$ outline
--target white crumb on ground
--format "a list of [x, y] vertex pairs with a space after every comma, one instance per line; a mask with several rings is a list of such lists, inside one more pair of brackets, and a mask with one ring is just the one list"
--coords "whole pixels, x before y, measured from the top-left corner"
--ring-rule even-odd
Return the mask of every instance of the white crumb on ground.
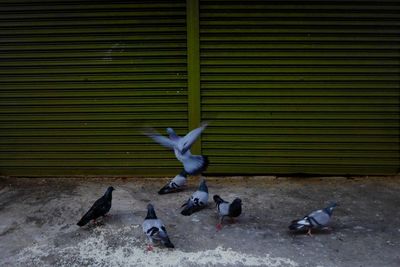
[[156, 247], [153, 252], [149, 252], [145, 251], [145, 246], [142, 241], [129, 234], [133, 230], [129, 226], [116, 231], [112, 231], [112, 235], [118, 235], [126, 243], [115, 246], [108, 244], [106, 236], [110, 235], [110, 230], [100, 229], [102, 230], [95, 229], [89, 237], [76, 243], [57, 248], [50, 242], [46, 244], [36, 245], [23, 249], [15, 258], [19, 266], [33, 265], [34, 266], [80, 266], [84, 265], [89, 266], [194, 266], [230, 266], [234, 265], [247, 266], [299, 266], [293, 260], [281, 257], [274, 257], [266, 253], [264, 256], [259, 256], [243, 253], [219, 246], [214, 249], [191, 252], [185, 252], [178, 249], [170, 250]]

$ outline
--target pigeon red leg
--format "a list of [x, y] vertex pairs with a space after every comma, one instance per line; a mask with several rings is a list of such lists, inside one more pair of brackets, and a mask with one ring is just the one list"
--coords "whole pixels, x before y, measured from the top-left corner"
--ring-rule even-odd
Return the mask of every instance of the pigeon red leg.
[[219, 231], [223, 228], [222, 227], [223, 217], [221, 217], [219, 221], [219, 222], [216, 227], [218, 232]]
[[148, 252], [153, 251], [154, 248], [153, 247], [151, 244], [148, 244], [146, 250], [146, 251], [150, 251]]

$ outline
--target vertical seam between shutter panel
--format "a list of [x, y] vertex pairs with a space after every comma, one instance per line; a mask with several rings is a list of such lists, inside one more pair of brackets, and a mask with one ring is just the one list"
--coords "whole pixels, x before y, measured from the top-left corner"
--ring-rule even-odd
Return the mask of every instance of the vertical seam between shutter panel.
[[[199, 0], [186, 0], [187, 10], [187, 45], [188, 53], [187, 51], [188, 61], [188, 104], [189, 130], [199, 127], [201, 116], [200, 80], [200, 61], [199, 16]], [[192, 152], [196, 154], [201, 154], [201, 135], [192, 147]]]

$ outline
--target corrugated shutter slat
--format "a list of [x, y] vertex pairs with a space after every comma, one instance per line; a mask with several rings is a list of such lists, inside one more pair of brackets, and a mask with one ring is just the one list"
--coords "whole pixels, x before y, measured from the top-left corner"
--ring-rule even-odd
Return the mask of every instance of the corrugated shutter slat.
[[2, 175], [135, 174], [161, 174], [179, 172], [180, 166], [171, 153], [142, 135], [141, 130], [144, 126], [174, 127], [180, 132], [187, 132], [187, 82], [186, 49], [186, 5], [184, 0], [126, 1], [1, 1], [0, 6], [0, 141], [1, 158], [0, 165]]
[[203, 137], [203, 152], [211, 157], [210, 173], [259, 173], [390, 174], [397, 173], [399, 166], [399, 97], [400, 21], [398, 15], [399, 1], [247, 1], [201, 0], [200, 7], [202, 118], [213, 122]]

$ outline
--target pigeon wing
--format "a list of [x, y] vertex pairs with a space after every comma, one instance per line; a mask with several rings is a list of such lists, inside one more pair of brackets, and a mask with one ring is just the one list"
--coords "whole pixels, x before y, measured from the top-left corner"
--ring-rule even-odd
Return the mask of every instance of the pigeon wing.
[[162, 188], [160, 189], [158, 193], [161, 194], [165, 194], [180, 191], [185, 184], [186, 182], [186, 177], [182, 176], [183, 175], [178, 174], [169, 182]]
[[293, 220], [290, 225], [289, 228], [291, 230], [295, 231], [302, 230], [306, 230], [310, 228], [311, 226], [308, 216], [305, 216], [304, 218], [297, 220]]
[[230, 204], [227, 202], [223, 202], [218, 205], [218, 209], [220, 216], [225, 216], [229, 215], [229, 210]]
[[174, 248], [174, 246], [170, 240], [168, 235], [164, 224], [162, 224], [159, 229], [160, 229], [159, 233], [158, 234], [160, 241], [161, 239], [162, 244], [169, 248]]
[[96, 201], [88, 211], [81, 219], [78, 223], [79, 226], [82, 226], [88, 223], [90, 220], [95, 219], [103, 215], [108, 212], [111, 207], [110, 206], [107, 210], [108, 205], [107, 204], [107, 200], [105, 196], [103, 196], [97, 200]]
[[181, 211], [181, 214], [185, 216], [189, 216], [195, 212], [203, 208], [207, 205], [208, 199], [208, 193], [201, 191], [196, 191], [188, 200], [188, 201], [181, 206], [185, 208]]
[[310, 221], [310, 222], [313, 226], [314, 227], [322, 227], [327, 226], [330, 220], [330, 216], [322, 210], [318, 210], [309, 214], [308, 217]]
[[170, 139], [166, 137], [163, 136], [153, 129], [148, 129], [143, 133], [148, 136], [158, 143], [168, 148], [173, 149], [176, 145], [176, 143]]
[[189, 150], [193, 144], [196, 140], [201, 134], [207, 126], [207, 123], [203, 123], [201, 126], [191, 131], [182, 138], [179, 140], [178, 147], [182, 154], [185, 154], [187, 150]]
[[101, 216], [105, 215], [110, 209], [111, 207], [111, 205], [106, 196], [103, 196], [94, 203], [92, 208], [93, 210], [94, 215], [98, 217]]
[[142, 225], [143, 231], [149, 239], [153, 241], [155, 240], [159, 241], [167, 247], [172, 248], [174, 247], [169, 238], [164, 224], [163, 223], [160, 219], [148, 219], [144, 221]]

